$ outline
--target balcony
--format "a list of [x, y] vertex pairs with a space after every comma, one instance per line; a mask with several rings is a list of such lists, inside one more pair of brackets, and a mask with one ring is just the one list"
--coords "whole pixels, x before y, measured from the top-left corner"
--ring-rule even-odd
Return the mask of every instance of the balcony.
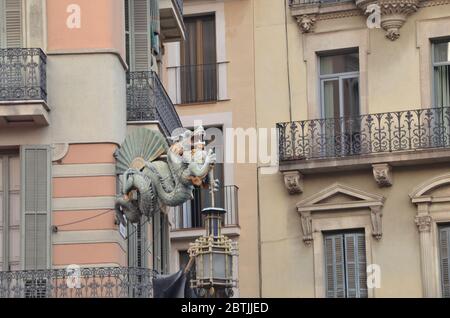
[[[211, 206], [210, 194], [208, 189], [195, 188], [193, 193], [194, 199], [175, 209], [174, 214], [174, 219], [171, 237], [173, 239], [191, 237], [197, 237], [202, 235], [204, 231], [204, 221], [201, 212], [203, 209]], [[223, 233], [227, 235], [239, 235], [238, 193], [239, 188], [236, 186], [226, 186], [219, 188], [219, 191], [215, 193], [215, 206], [218, 207], [224, 208], [227, 212], [224, 217], [223, 224]]]
[[46, 73], [46, 55], [41, 49], [35, 48], [12, 48], [8, 49], [0, 49], [0, 126], [29, 125], [49, 125], [49, 108], [47, 104]]
[[162, 42], [166, 42], [181, 41], [185, 39], [185, 26], [183, 20], [183, 0], [160, 0], [160, 22], [162, 38]]
[[166, 136], [170, 136], [174, 130], [183, 126], [173, 104], [165, 90], [157, 74], [152, 71], [142, 71], [140, 72], [129, 72], [127, 76], [127, 119], [128, 123], [148, 123], [155, 122], [159, 124], [160, 128]]
[[153, 279], [155, 274], [151, 269], [137, 268], [118, 268], [83, 268], [77, 273], [70, 274], [68, 270], [64, 269], [56, 269], [28, 271], [0, 272], [0, 298], [153, 298]]
[[450, 107], [444, 107], [362, 115], [355, 117], [311, 120], [288, 122], [278, 124], [280, 171], [287, 171], [299, 170], [303, 173], [334, 170], [348, 170], [369, 167], [374, 164], [385, 163], [395, 166], [445, 161], [450, 160]]

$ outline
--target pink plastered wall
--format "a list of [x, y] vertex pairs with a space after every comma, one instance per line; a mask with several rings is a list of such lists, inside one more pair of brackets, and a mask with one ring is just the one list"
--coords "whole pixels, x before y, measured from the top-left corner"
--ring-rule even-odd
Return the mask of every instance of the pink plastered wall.
[[[48, 49], [50, 51], [77, 51], [98, 49], [101, 50], [112, 50], [118, 52], [125, 61], [125, 43], [124, 36], [125, 32], [124, 19], [124, 2], [120, 0], [47, 0]], [[80, 28], [68, 28], [67, 21], [71, 13], [67, 12], [70, 5], [78, 5], [80, 9]]]

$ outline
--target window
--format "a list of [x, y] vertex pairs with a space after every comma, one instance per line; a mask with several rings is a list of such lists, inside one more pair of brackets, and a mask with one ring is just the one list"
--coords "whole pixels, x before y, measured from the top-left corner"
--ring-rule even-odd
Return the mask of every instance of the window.
[[0, 0], [0, 48], [16, 48], [22, 46], [22, 0]]
[[18, 154], [0, 154], [0, 270], [7, 271], [20, 269], [20, 162]]
[[450, 268], [449, 264], [450, 252], [450, 225], [440, 227], [439, 232], [440, 261], [441, 275], [441, 281], [442, 297], [446, 298], [450, 298]]
[[145, 221], [141, 221], [135, 224], [128, 223], [128, 234], [129, 232], [128, 247], [129, 250], [128, 255], [128, 259], [129, 267], [136, 268], [147, 268], [147, 257], [150, 252], [148, 244], [147, 224]]
[[[179, 251], [179, 258], [180, 270], [182, 269], [184, 270], [188, 264], [190, 260], [190, 258], [189, 254], [187, 250], [183, 251]], [[192, 265], [190, 270], [187, 275], [189, 275], [188, 276], [187, 280], [190, 281], [190, 279], [196, 277], [196, 267], [193, 265]]]
[[[322, 118], [327, 119], [332, 119], [344, 117], [348, 118], [360, 116], [359, 70], [359, 59], [358, 52], [348, 52], [350, 53], [326, 54], [320, 56], [320, 84], [321, 110]], [[344, 120], [340, 121], [328, 120], [326, 127], [326, 135], [328, 140], [339, 141], [343, 144], [339, 147], [331, 147], [330, 151], [339, 151], [333, 155], [348, 155], [360, 152], [357, 147], [359, 138], [360, 124], [357, 120]]]
[[366, 255], [365, 236], [363, 232], [342, 232], [340, 233], [324, 233], [325, 253], [326, 292], [326, 297], [331, 298], [368, 298], [366, 266]]
[[181, 65], [180, 69], [181, 87], [181, 103], [190, 103], [209, 102], [217, 100], [217, 68], [215, 15], [205, 15], [185, 18], [184, 21], [186, 28], [186, 40], [182, 46], [181, 51]]
[[322, 118], [333, 118], [357, 116], [360, 114], [359, 95], [359, 63], [358, 52], [353, 53], [332, 55], [324, 55], [320, 57], [320, 78], [322, 114]]
[[152, 64], [152, 52], [155, 56], [159, 56], [160, 51], [159, 36], [160, 31], [159, 18], [159, 9], [157, 0], [125, 0], [125, 27], [126, 53], [127, 63], [132, 71], [150, 71]]
[[434, 84], [434, 107], [450, 107], [450, 40], [445, 41], [435, 42], [433, 45], [433, 62]]

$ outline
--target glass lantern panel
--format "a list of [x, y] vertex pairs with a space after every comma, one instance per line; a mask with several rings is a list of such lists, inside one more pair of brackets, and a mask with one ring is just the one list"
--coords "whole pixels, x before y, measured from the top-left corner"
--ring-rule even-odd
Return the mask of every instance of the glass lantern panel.
[[225, 263], [226, 259], [226, 255], [221, 253], [219, 254], [214, 252], [213, 257], [213, 264], [214, 264], [213, 268], [213, 272], [214, 278], [221, 279], [226, 279], [226, 265]]

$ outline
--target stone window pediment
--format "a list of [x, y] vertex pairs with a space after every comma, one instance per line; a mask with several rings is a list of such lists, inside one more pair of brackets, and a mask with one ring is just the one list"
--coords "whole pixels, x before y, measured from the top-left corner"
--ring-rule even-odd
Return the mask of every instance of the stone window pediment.
[[320, 212], [324, 213], [328, 212], [341, 211], [350, 213], [355, 210], [367, 209], [370, 215], [373, 236], [377, 239], [381, 239], [382, 233], [381, 220], [382, 214], [381, 210], [385, 200], [384, 197], [377, 194], [368, 193], [348, 186], [337, 183], [301, 201], [297, 205], [297, 210], [300, 215], [303, 235], [303, 240], [306, 245], [310, 245], [312, 241], [312, 221], [315, 212]]

